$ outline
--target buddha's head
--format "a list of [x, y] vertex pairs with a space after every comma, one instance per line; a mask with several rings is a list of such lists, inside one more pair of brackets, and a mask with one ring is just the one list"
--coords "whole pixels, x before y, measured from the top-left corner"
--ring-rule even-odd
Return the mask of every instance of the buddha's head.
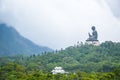
[[92, 28], [93, 32], [95, 30], [95, 26], [92, 26], [91, 30]]

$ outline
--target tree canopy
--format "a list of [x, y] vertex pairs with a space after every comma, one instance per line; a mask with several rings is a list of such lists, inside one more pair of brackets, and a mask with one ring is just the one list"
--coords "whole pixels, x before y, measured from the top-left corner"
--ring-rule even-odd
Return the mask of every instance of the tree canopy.
[[[26, 56], [21, 55], [13, 56], [0, 57], [0, 80], [41, 80], [53, 80], [54, 77], [54, 80], [119, 80], [120, 78], [120, 43], [118, 42], [107, 41], [103, 43], [102, 43], [98, 46], [83, 44], [81, 44], [74, 46], [69, 47], [64, 50], [62, 48], [62, 50], [46, 53], [36, 55]], [[60, 74], [52, 75], [51, 72], [54, 67], [57, 67], [55, 66], [60, 66], [64, 68], [64, 70], [70, 73], [66, 75], [64, 74]]]

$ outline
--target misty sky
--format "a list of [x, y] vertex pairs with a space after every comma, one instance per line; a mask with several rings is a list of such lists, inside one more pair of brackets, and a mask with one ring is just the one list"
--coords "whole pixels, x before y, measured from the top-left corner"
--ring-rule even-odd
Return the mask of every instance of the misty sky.
[[54, 49], [67, 48], [65, 47], [71, 46], [77, 43], [77, 41], [84, 42], [88, 37], [88, 32], [91, 32], [91, 26], [95, 25], [99, 35], [99, 37], [98, 38], [100, 42], [106, 41], [110, 41], [120, 42], [120, 35], [119, 37], [120, 31], [120, 0], [0, 0], [0, 23], [5, 23], [14, 27], [20, 32], [20, 34], [38, 44], [39, 45], [47, 46]]

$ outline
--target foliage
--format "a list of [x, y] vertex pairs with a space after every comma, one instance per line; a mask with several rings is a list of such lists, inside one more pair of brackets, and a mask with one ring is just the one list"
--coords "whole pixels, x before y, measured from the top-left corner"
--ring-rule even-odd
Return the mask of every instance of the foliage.
[[[35, 55], [36, 54], [29, 56], [24, 56], [20, 55], [16, 56], [0, 57], [0, 80], [120, 80], [120, 43], [110, 42], [112, 41], [106, 41], [98, 46], [88, 45], [78, 44], [80, 45], [68, 47], [64, 50], [57, 51], [46, 53]], [[55, 66], [60, 66], [64, 68], [65, 70], [66, 71], [70, 73], [68, 74], [59, 74], [53, 75], [52, 76], [51, 71]]]

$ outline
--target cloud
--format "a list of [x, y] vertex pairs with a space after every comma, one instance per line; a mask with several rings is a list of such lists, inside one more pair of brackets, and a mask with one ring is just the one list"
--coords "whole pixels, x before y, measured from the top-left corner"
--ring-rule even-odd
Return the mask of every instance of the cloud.
[[113, 0], [115, 1], [111, 0], [107, 0], [107, 2], [111, 10], [114, 15], [115, 16], [120, 19], [120, 8], [119, 10], [120, 6], [120, 0]]
[[[99, 40], [102, 41], [108, 40], [119, 41], [120, 39], [120, 37], [117, 36], [119, 33], [120, 28], [118, 27], [120, 26], [119, 22], [112, 14], [111, 10], [108, 9], [110, 9], [106, 2], [102, 0], [98, 2], [95, 0], [0, 0], [2, 1], [0, 7], [0, 21], [8, 24], [13, 26], [24, 36], [30, 39], [36, 43], [40, 45], [43, 45], [51, 47], [55, 49], [65, 48], [65, 47], [73, 45], [78, 41], [84, 41], [86, 40], [88, 36], [87, 33], [90, 32], [90, 29], [92, 25], [95, 25], [97, 28], [99, 35]], [[101, 1], [101, 5], [99, 4]]]

